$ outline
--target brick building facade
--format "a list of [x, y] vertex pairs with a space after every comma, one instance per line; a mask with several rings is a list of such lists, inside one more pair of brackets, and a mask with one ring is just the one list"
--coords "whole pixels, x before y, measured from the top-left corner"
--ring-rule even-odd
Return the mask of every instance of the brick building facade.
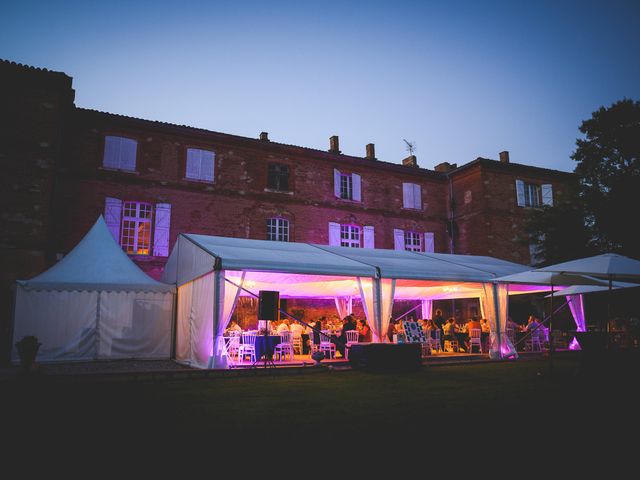
[[0, 158], [5, 175], [1, 184], [0, 257], [2, 264], [0, 311], [3, 337], [8, 338], [11, 314], [11, 287], [17, 278], [30, 278], [47, 268], [77, 243], [102, 213], [115, 237], [141, 268], [157, 279], [179, 232], [186, 232], [235, 237], [383, 248], [401, 248], [450, 253], [487, 255], [521, 263], [531, 263], [531, 251], [518, 240], [524, 239], [523, 224], [528, 210], [561, 197], [574, 176], [569, 173], [510, 163], [507, 152], [501, 152], [499, 161], [479, 158], [460, 167], [443, 162], [433, 170], [418, 167], [415, 156], [405, 159], [402, 165], [376, 160], [374, 145], [366, 145], [363, 158], [340, 154], [338, 137], [331, 137], [327, 152], [273, 142], [264, 131], [255, 139], [74, 107], [73, 79], [61, 73], [0, 61], [2, 104]]

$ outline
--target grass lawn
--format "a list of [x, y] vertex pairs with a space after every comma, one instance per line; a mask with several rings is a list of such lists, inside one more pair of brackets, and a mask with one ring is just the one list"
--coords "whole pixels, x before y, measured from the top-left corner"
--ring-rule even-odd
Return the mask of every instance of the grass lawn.
[[63, 381], [58, 378], [3, 383], [3, 425], [14, 429], [17, 425], [42, 431], [67, 431], [80, 435], [97, 431], [144, 432], [148, 434], [186, 433], [191, 434], [256, 434], [285, 428], [306, 437], [304, 432], [356, 432], [360, 435], [381, 431], [417, 435], [443, 428], [466, 432], [471, 418], [479, 433], [499, 424], [509, 425], [509, 432], [524, 435], [533, 425], [545, 432], [549, 424], [561, 431], [572, 425], [578, 416], [588, 415], [592, 427], [615, 429], [621, 425], [608, 422], [611, 409], [637, 411], [639, 403], [637, 363], [613, 364], [596, 373], [586, 374], [579, 369], [579, 360], [572, 358], [555, 358], [552, 376], [546, 360], [521, 360], [514, 362], [428, 367], [416, 373], [398, 374], [375, 374], [356, 371], [334, 371], [294, 375], [282, 374], [221, 378], [139, 381]]

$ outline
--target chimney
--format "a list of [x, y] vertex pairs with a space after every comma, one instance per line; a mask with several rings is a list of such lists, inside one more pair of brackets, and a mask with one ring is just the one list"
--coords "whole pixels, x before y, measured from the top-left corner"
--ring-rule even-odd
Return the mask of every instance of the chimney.
[[442, 162], [434, 167], [434, 171], [442, 173], [446, 173], [453, 170], [457, 168], [457, 164], [451, 164], [448, 162]]
[[375, 147], [373, 143], [371, 143], [366, 145], [366, 158], [370, 160], [376, 160], [375, 153]]
[[405, 166], [415, 167], [416, 168], [418, 167], [416, 155], [411, 155], [402, 160], [402, 164]]
[[260, 140], [265, 141], [269, 141], [268, 134], [268, 132], [261, 132], [260, 135]]
[[500, 162], [505, 163], [509, 163], [510, 161], [509, 156], [509, 152], [507, 151], [503, 151], [499, 153]]
[[330, 145], [329, 152], [337, 154], [341, 153], [339, 149], [339, 137], [334, 135], [335, 136], [330, 137]]

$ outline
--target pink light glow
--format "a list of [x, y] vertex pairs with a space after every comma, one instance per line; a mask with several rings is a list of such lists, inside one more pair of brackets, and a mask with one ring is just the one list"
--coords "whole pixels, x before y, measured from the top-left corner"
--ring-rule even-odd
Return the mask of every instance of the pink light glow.
[[568, 348], [571, 350], [581, 350], [579, 343], [575, 337], [574, 337], [570, 344]]

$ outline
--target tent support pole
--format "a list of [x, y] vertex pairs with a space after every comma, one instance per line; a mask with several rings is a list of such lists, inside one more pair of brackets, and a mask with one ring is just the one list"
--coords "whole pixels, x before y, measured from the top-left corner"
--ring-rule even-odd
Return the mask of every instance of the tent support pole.
[[95, 359], [98, 359], [99, 355], [100, 339], [100, 310], [101, 296], [101, 292], [97, 291], [96, 314], [96, 336], [95, 340], [96, 342]]

